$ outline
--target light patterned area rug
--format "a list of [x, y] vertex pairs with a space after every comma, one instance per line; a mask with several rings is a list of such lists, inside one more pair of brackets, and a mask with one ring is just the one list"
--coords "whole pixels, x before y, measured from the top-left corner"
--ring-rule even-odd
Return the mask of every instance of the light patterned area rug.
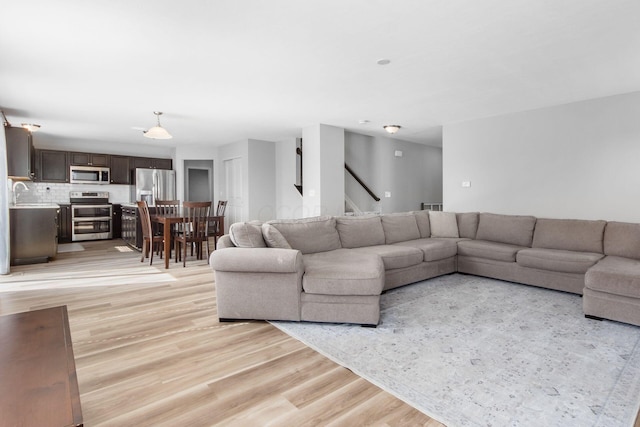
[[584, 318], [581, 298], [576, 295], [479, 277], [454, 274], [407, 286], [387, 292], [381, 298], [381, 324], [375, 329], [354, 325], [283, 322], [271, 322], [277, 327], [335, 361], [448, 426], [608, 426], [632, 426], [640, 405], [640, 327], [609, 321], [597, 321]]

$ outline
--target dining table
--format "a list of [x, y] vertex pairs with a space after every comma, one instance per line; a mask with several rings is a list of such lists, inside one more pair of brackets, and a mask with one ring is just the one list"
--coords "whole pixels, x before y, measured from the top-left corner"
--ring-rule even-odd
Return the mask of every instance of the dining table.
[[[156, 213], [150, 215], [151, 223], [163, 224], [164, 252], [164, 257], [165, 269], [169, 269], [169, 263], [171, 256], [172, 235], [171, 231], [174, 224], [184, 223], [185, 217], [182, 213], [179, 212], [175, 213], [164, 214]], [[208, 219], [209, 223], [216, 222], [219, 224], [220, 229], [224, 230], [224, 216], [209, 216]]]

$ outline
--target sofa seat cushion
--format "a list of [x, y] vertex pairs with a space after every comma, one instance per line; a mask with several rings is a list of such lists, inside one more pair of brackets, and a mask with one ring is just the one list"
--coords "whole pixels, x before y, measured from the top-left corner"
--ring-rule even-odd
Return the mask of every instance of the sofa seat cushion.
[[419, 239], [397, 243], [393, 246], [400, 246], [416, 248], [421, 250], [423, 254], [423, 259], [427, 262], [436, 261], [449, 258], [457, 254], [457, 239], [451, 239], [427, 238], [425, 239]]
[[633, 259], [625, 258], [614, 256], [607, 256], [586, 272], [585, 279], [585, 287], [593, 290], [634, 298], [640, 298], [640, 261]]
[[517, 253], [525, 247], [508, 244], [489, 241], [477, 240], [468, 240], [458, 242], [458, 255], [464, 256], [481, 258], [507, 262], [515, 262]]
[[332, 251], [303, 255], [304, 273], [302, 283], [304, 292], [311, 294], [346, 295], [379, 295], [382, 291], [384, 283], [384, 266], [380, 257], [374, 254], [361, 253], [347, 249], [339, 249]]
[[378, 255], [382, 259], [385, 270], [404, 268], [419, 264], [423, 261], [424, 254], [421, 250], [416, 248], [393, 245], [378, 245], [376, 246], [371, 246], [354, 249], [353, 251], [358, 253]]
[[597, 253], [581, 252], [553, 249], [529, 248], [518, 251], [517, 258], [517, 263], [521, 266], [550, 271], [583, 274], [591, 267], [597, 263], [605, 255]]

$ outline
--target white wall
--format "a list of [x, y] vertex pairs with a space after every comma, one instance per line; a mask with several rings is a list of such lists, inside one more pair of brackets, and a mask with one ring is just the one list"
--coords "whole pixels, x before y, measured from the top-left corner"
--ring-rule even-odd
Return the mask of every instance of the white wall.
[[[541, 217], [615, 220], [640, 223], [640, 92], [626, 94], [445, 126], [443, 134], [444, 199], [445, 209], [452, 211], [480, 211], [510, 214], [529, 214]], [[471, 188], [462, 188], [461, 181], [471, 181]]]
[[305, 127], [303, 132], [303, 216], [308, 217], [320, 215], [344, 215], [344, 176], [343, 172], [344, 166], [344, 129], [322, 124]]
[[289, 138], [275, 143], [275, 166], [276, 218], [280, 219], [299, 218], [303, 216], [302, 204], [303, 198], [294, 186], [296, 182], [296, 138]]
[[[350, 132], [345, 132], [345, 161], [354, 171], [382, 201], [376, 202], [349, 173], [345, 173], [345, 187], [346, 193], [362, 211], [375, 211], [379, 209], [382, 213], [400, 212], [420, 209], [421, 202], [442, 202], [442, 149], [435, 147], [389, 138], [368, 136]], [[395, 157], [395, 151], [402, 151], [402, 157]], [[390, 192], [392, 197], [385, 197], [385, 192]]]
[[249, 139], [248, 142], [248, 177], [249, 181], [248, 194], [248, 219], [266, 221], [276, 218], [276, 179], [275, 142]]

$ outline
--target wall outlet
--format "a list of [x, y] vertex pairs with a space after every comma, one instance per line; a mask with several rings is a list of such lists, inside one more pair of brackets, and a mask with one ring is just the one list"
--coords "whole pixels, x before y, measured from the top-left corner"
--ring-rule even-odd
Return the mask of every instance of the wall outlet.
[[391, 196], [391, 192], [389, 191], [385, 191], [384, 195], [386, 198], [390, 198]]
[[462, 187], [466, 188], [471, 187], [471, 182], [469, 181], [462, 181]]
[[396, 150], [394, 154], [396, 158], [397, 157], [401, 157], [403, 156], [403, 152], [400, 150]]

